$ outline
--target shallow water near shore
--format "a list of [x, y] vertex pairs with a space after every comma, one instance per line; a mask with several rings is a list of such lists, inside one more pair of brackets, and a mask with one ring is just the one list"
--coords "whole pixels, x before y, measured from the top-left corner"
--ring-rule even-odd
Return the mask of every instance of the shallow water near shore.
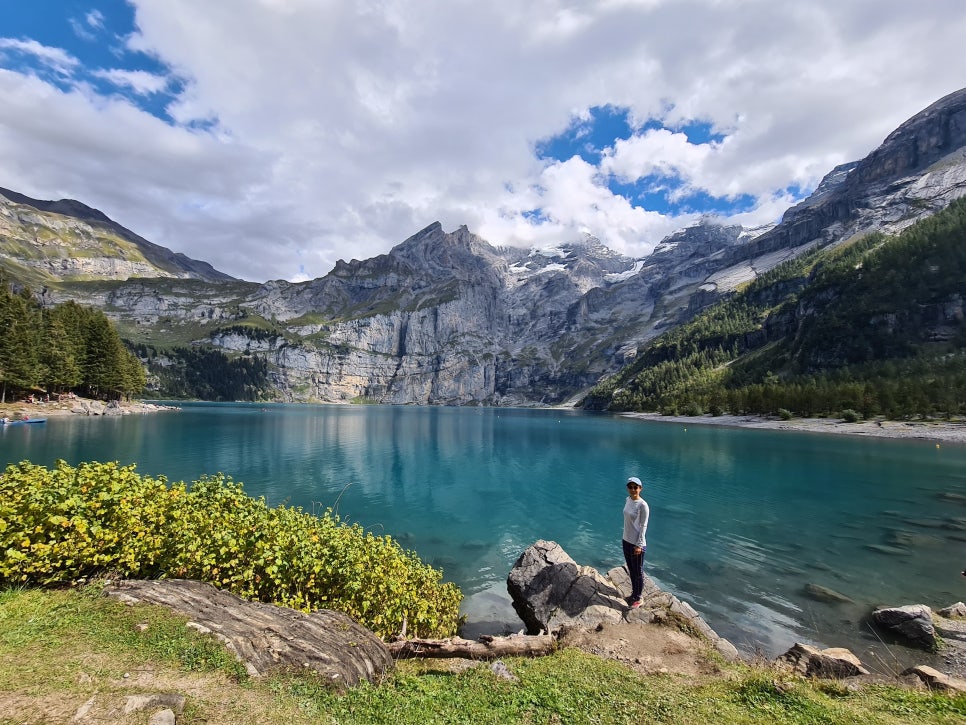
[[[626, 476], [641, 476], [652, 512], [645, 569], [664, 588], [693, 604], [714, 629], [747, 653], [780, 654], [796, 641], [851, 648], [864, 660], [903, 655], [901, 649], [884, 650], [863, 621], [873, 606], [925, 603], [936, 609], [966, 599], [966, 579], [959, 574], [966, 564], [966, 445], [650, 422], [560, 410], [215, 404], [185, 404], [182, 411], [108, 418], [51, 418], [45, 425], [0, 429], [0, 463], [108, 460], [137, 464], [140, 473], [188, 481], [221, 471], [244, 483], [248, 494], [314, 511], [329, 508], [377, 533], [388, 533], [444, 572], [466, 594], [467, 633], [515, 631], [522, 627], [506, 596], [505, 579], [517, 556], [538, 538], [556, 540], [578, 561], [605, 571], [622, 563], [619, 537]], [[848, 599], [830, 602], [821, 587]]]

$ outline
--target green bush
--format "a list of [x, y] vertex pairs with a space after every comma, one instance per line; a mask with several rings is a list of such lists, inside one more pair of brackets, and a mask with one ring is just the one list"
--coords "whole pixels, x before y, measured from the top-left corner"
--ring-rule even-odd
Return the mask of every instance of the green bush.
[[694, 417], [703, 415], [704, 411], [698, 403], [693, 401], [688, 401], [684, 406], [682, 415]]
[[781, 419], [785, 421], [789, 420], [793, 417], [793, 413], [789, 410], [785, 408], [778, 408], [778, 414]]
[[116, 463], [84, 463], [75, 468], [61, 461], [52, 470], [26, 462], [9, 466], [0, 477], [0, 585], [49, 585], [107, 572], [127, 577], [200, 579], [248, 598], [309, 611], [323, 607], [343, 611], [384, 637], [400, 632], [405, 622], [411, 636], [443, 637], [455, 634], [459, 625], [460, 590], [388, 536], [375, 536], [358, 525], [346, 525], [329, 509], [319, 517], [289, 506], [269, 507], [264, 499], [245, 496], [242, 485], [223, 475], [202, 478], [190, 485], [143, 476]]
[[858, 422], [862, 418], [861, 414], [853, 409], [845, 409], [841, 411], [841, 416], [844, 421], [850, 423], [854, 423]]

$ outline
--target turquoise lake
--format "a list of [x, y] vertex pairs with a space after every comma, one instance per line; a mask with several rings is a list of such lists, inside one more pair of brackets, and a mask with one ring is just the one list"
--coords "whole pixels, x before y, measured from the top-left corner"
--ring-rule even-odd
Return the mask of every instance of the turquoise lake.
[[[966, 598], [966, 459], [966, 446], [658, 422], [557, 410], [416, 407], [184, 404], [180, 411], [109, 418], [52, 418], [44, 425], [0, 428], [0, 463], [26, 460], [46, 465], [94, 460], [135, 463], [141, 473], [188, 481], [221, 471], [244, 483], [248, 494], [310, 510], [332, 509], [378, 534], [388, 533], [462, 587], [468, 635], [521, 629], [506, 593], [505, 579], [519, 553], [539, 538], [558, 541], [574, 559], [604, 571], [622, 563], [620, 538], [626, 476], [640, 476], [651, 511], [645, 570], [662, 586], [696, 607], [713, 628], [744, 651], [776, 656], [797, 641], [850, 648], [865, 660], [878, 642], [863, 620], [874, 606], [925, 603], [937, 609]], [[855, 603], [827, 604], [808, 596], [807, 584], [822, 585], [848, 597]]]

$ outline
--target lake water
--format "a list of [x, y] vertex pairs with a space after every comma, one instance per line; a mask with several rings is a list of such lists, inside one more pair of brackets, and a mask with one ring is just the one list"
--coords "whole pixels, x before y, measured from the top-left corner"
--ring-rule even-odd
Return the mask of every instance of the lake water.
[[[626, 477], [640, 476], [651, 512], [645, 570], [664, 588], [693, 604], [714, 629], [745, 651], [777, 656], [796, 641], [852, 648], [865, 662], [878, 642], [862, 621], [874, 605], [925, 603], [936, 609], [966, 598], [966, 579], [958, 575], [966, 563], [966, 446], [643, 421], [567, 411], [478, 408], [184, 404], [182, 411], [108, 418], [52, 418], [44, 425], [0, 429], [0, 464], [26, 460], [49, 466], [61, 458], [72, 464], [93, 460], [135, 463], [141, 473], [189, 481], [207, 473], [223, 472], [242, 482], [249, 494], [313, 511], [333, 507], [342, 516], [380, 534], [389, 533], [463, 589], [468, 635], [521, 629], [506, 594], [505, 579], [519, 553], [539, 538], [558, 541], [576, 561], [605, 570], [622, 563], [620, 540]], [[808, 583], [830, 588], [852, 599], [855, 604], [825, 604], [805, 594]]]

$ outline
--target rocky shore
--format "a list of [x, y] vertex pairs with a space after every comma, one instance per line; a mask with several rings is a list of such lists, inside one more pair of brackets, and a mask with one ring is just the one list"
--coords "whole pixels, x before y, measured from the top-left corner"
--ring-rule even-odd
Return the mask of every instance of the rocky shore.
[[787, 420], [762, 416], [712, 415], [696, 416], [667, 416], [656, 413], [621, 413], [625, 417], [649, 421], [685, 425], [709, 425], [816, 433], [879, 437], [897, 439], [917, 439], [966, 444], [966, 421], [897, 421], [877, 419], [853, 423], [834, 418], [794, 418]]
[[[579, 565], [556, 542], [539, 540], [521, 554], [508, 576], [507, 585], [514, 607], [530, 633], [545, 632], [556, 635], [564, 645], [577, 646], [598, 655], [618, 659], [645, 673], [673, 671], [696, 675], [707, 662], [700, 657], [700, 645], [709, 646], [727, 661], [742, 658], [736, 647], [716, 633], [689, 604], [660, 589], [646, 574], [641, 607], [631, 610], [624, 598], [631, 592], [628, 571], [621, 566], [602, 574], [592, 567]], [[942, 671], [926, 663], [884, 673], [862, 661], [848, 649], [836, 647], [821, 649], [799, 642], [772, 663], [776, 667], [787, 668], [809, 677], [895, 682], [942, 691], [966, 692], [966, 605], [959, 602], [937, 612], [922, 604], [879, 608], [869, 614], [882, 636], [896, 641], [896, 645], [917, 648], [925, 655], [940, 651], [944, 652]]]
[[[366, 680], [377, 683], [399, 657], [455, 658], [467, 661], [492, 660], [496, 675], [516, 679], [499, 658], [504, 656], [549, 654], [559, 647], [575, 647], [604, 658], [616, 660], [643, 674], [673, 673], [694, 678], [720, 675], [723, 662], [745, 659], [732, 644], [715, 633], [697, 611], [647, 578], [640, 608], [631, 608], [626, 604], [631, 582], [623, 566], [604, 573], [575, 562], [557, 542], [538, 540], [520, 555], [507, 577], [507, 589], [527, 632], [505, 637], [484, 636], [477, 642], [456, 637], [445, 640], [407, 640], [402, 636], [387, 644], [340, 613], [323, 610], [307, 614], [268, 604], [247, 601], [202, 582], [178, 580], [108, 582], [104, 592], [131, 605], [141, 602], [160, 604], [191, 618], [188, 626], [216, 637], [242, 662], [251, 676], [258, 677], [277, 667], [310, 668], [339, 690]], [[966, 693], [966, 672], [956, 666], [953, 657], [941, 671], [924, 663], [899, 671], [881, 672], [845, 648], [819, 648], [799, 642], [769, 665], [807, 677], [847, 680], [850, 687], [878, 681], [952, 693]], [[922, 605], [879, 608], [870, 617], [885, 637], [892, 637], [926, 654], [941, 648], [949, 652], [966, 654], [966, 605], [959, 603], [937, 613]]]
[[61, 400], [39, 400], [35, 402], [20, 401], [0, 404], [0, 416], [15, 420], [26, 418], [41, 418], [64, 417], [77, 415], [88, 416], [110, 416], [140, 414], [181, 410], [177, 406], [165, 405], [136, 401], [113, 401], [107, 402], [75, 396], [69, 397], [63, 396]]

